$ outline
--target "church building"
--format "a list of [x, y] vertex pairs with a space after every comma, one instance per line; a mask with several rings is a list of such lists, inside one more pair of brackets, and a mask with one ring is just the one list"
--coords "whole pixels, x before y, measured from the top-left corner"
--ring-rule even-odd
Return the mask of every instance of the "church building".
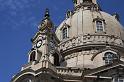
[[102, 10], [97, 2], [97, 0], [73, 0], [74, 5], [74, 9], [70, 11], [67, 11], [65, 20], [56, 28], [51, 20], [50, 16], [49, 9], [46, 9], [45, 14], [43, 19], [38, 27], [38, 30], [33, 38], [31, 39], [32, 43], [32, 49], [29, 51], [28, 56], [29, 57], [27, 63], [22, 67], [20, 72], [13, 76], [11, 82], [124, 82], [124, 29], [119, 20], [119, 15], [116, 13], [112, 15], [109, 14], [103, 11]]

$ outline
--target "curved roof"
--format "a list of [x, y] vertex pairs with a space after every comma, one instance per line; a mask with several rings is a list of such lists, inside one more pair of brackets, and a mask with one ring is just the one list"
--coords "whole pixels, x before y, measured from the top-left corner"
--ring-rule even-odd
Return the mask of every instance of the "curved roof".
[[[63, 28], [64, 24], [66, 24], [70, 26], [69, 38], [71, 38], [79, 35], [92, 34], [102, 34], [115, 36], [123, 39], [124, 41], [124, 36], [121, 35], [124, 35], [124, 32], [123, 27], [115, 17], [105, 12], [101, 11], [95, 11], [87, 10], [79, 9], [78, 11], [74, 11], [76, 12], [71, 16], [63, 21], [59, 26], [56, 31], [57, 36], [60, 40], [61, 41], [62, 41], [62, 37], [61, 30]], [[96, 27], [94, 21], [94, 20], [98, 19], [105, 21], [104, 22], [104, 27], [105, 31], [102, 33], [97, 33], [96, 31]]]

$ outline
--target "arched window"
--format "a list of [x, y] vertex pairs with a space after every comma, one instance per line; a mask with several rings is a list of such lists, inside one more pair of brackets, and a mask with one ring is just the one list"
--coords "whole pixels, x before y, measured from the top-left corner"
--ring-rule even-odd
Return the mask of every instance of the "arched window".
[[30, 56], [30, 62], [35, 61], [36, 61], [35, 56], [36, 58], [36, 53], [37, 52], [33, 51]]
[[68, 37], [68, 32], [67, 28], [64, 28], [62, 32], [63, 36], [63, 40], [64, 39]]
[[99, 32], [103, 32], [104, 31], [103, 22], [101, 21], [96, 21], [96, 31]]
[[106, 54], [105, 52], [104, 58], [106, 66], [108, 64], [110, 64], [114, 62], [114, 61], [119, 59], [119, 57], [117, 57], [117, 55], [113, 53], [109, 52], [107, 52]]

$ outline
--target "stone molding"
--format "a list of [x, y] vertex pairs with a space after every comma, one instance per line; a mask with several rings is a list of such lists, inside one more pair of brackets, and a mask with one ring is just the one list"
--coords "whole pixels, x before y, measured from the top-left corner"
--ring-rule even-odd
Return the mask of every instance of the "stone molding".
[[[111, 35], [102, 35], [94, 34], [92, 35], [88, 34], [86, 35], [82, 35], [75, 37], [72, 38], [60, 43], [58, 49], [64, 53], [70, 52], [70, 50], [78, 49], [78, 47], [80, 47], [84, 49], [85, 49], [85, 47], [92, 47], [95, 46], [93, 47], [98, 46], [108, 46], [106, 45], [113, 46], [117, 46], [115, 47], [119, 48], [117, 47], [124, 48], [124, 44], [122, 40], [121, 39], [121, 38]], [[84, 46], [84, 48], [82, 47]]]

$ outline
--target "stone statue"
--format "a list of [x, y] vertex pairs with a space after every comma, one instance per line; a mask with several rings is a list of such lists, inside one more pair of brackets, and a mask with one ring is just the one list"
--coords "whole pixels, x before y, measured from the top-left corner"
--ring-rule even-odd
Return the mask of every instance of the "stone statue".
[[77, 4], [77, 0], [73, 0], [73, 3]]

